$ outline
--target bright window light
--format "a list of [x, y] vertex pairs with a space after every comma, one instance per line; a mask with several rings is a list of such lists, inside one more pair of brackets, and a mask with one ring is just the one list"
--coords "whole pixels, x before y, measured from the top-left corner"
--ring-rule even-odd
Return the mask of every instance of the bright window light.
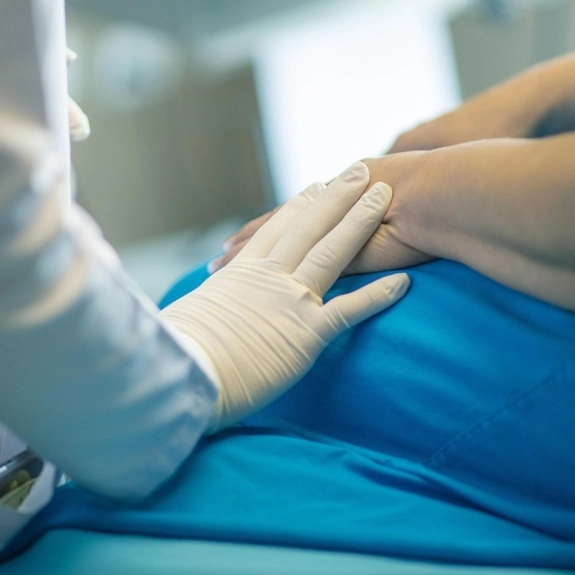
[[357, 159], [382, 154], [399, 133], [456, 105], [459, 99], [457, 83], [448, 34], [445, 11], [438, 9], [436, 2], [396, 2], [346, 3], [311, 21], [295, 22], [269, 36], [259, 47], [255, 56], [256, 71], [263, 121], [264, 140], [277, 201], [284, 201], [314, 181], [327, 181]]

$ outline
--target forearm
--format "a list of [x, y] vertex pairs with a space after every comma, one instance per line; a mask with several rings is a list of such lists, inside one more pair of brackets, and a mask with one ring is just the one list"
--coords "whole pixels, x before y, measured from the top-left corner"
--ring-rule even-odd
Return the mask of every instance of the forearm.
[[0, 419], [18, 433], [37, 453], [56, 464], [84, 486], [115, 498], [136, 499], [156, 488], [189, 455], [208, 423], [216, 397], [215, 389], [194, 362], [184, 343], [180, 344], [174, 329], [157, 320], [156, 308], [143, 297], [124, 274], [111, 251], [99, 235], [96, 226], [73, 204], [65, 220], [61, 211], [59, 171], [50, 175], [51, 159], [49, 155], [27, 179], [33, 183], [40, 173], [50, 189], [31, 187], [8, 195], [12, 200], [0, 210], [0, 388], [2, 392]]
[[575, 130], [575, 52], [532, 67], [517, 77], [517, 84], [518, 98], [524, 102], [522, 113], [525, 121], [525, 132], [514, 136], [536, 137], [560, 133]]
[[570, 54], [535, 66], [475, 96], [456, 109], [401, 134], [390, 149], [392, 153], [433, 149], [482, 139], [535, 137], [575, 130], [575, 54]]
[[575, 145], [575, 135], [569, 134], [540, 140], [496, 140], [476, 142], [431, 151], [419, 157], [419, 167], [409, 179], [408, 187], [417, 191], [416, 201], [402, 201], [398, 221], [405, 223], [400, 235], [411, 245], [424, 252], [462, 262], [505, 284], [550, 302], [575, 310], [575, 235], [572, 230], [575, 213], [575, 165], [572, 156]]
[[[563, 132], [575, 129], [575, 53], [573, 53], [533, 66], [467, 101], [460, 110], [465, 113], [460, 114], [459, 122], [480, 122], [473, 129], [476, 135], [475, 139], [505, 137], [531, 137]], [[499, 116], [499, 121], [492, 122], [488, 117], [493, 114]]]

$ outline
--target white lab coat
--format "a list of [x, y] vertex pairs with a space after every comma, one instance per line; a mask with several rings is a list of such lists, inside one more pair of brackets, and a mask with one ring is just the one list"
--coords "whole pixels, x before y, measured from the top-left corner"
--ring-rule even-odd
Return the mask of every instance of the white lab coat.
[[[119, 261], [88, 216], [70, 200], [69, 186], [64, 21], [64, 0], [14, 0], [0, 5], [0, 418], [36, 451], [89, 489], [115, 498], [128, 500], [143, 497], [164, 481], [192, 451], [211, 414], [217, 393], [214, 383], [199, 366], [207, 363], [200, 349], [157, 317], [157, 309], [123, 273]], [[34, 491], [19, 511], [0, 509], [0, 544], [50, 499], [55, 475], [54, 466], [47, 464]]]

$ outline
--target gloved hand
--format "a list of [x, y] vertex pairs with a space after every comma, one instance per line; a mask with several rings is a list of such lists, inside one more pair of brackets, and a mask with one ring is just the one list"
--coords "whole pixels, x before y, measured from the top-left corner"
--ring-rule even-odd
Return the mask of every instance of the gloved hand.
[[324, 304], [321, 298], [379, 225], [391, 201], [391, 187], [379, 182], [363, 195], [370, 174], [363, 163], [356, 163], [326, 187], [316, 183], [287, 203], [267, 224], [260, 228], [251, 240], [231, 263], [213, 275], [199, 288], [164, 309], [160, 314], [175, 326], [206, 354], [214, 369], [220, 391], [213, 418], [206, 432], [211, 433], [240, 420], [262, 407], [287, 389], [307, 372], [326, 345], [345, 329], [390, 306], [403, 296], [409, 285], [407, 274], [398, 274], [377, 280], [352, 293], [339, 296]]

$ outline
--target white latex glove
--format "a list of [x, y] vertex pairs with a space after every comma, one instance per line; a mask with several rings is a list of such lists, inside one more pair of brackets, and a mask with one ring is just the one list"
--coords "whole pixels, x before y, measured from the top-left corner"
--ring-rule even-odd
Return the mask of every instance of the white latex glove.
[[324, 304], [321, 298], [380, 224], [391, 201], [392, 191], [386, 184], [378, 183], [363, 195], [369, 179], [367, 167], [360, 161], [326, 186], [316, 183], [290, 201], [260, 229], [232, 262], [209, 278], [197, 289], [164, 309], [161, 314], [194, 342], [210, 358], [220, 392], [208, 434], [237, 422], [265, 405], [285, 391], [308, 371], [320, 353], [340, 332], [395, 303], [407, 290], [410, 282], [406, 274], [398, 274], [380, 279], [352, 293], [339, 296]]

